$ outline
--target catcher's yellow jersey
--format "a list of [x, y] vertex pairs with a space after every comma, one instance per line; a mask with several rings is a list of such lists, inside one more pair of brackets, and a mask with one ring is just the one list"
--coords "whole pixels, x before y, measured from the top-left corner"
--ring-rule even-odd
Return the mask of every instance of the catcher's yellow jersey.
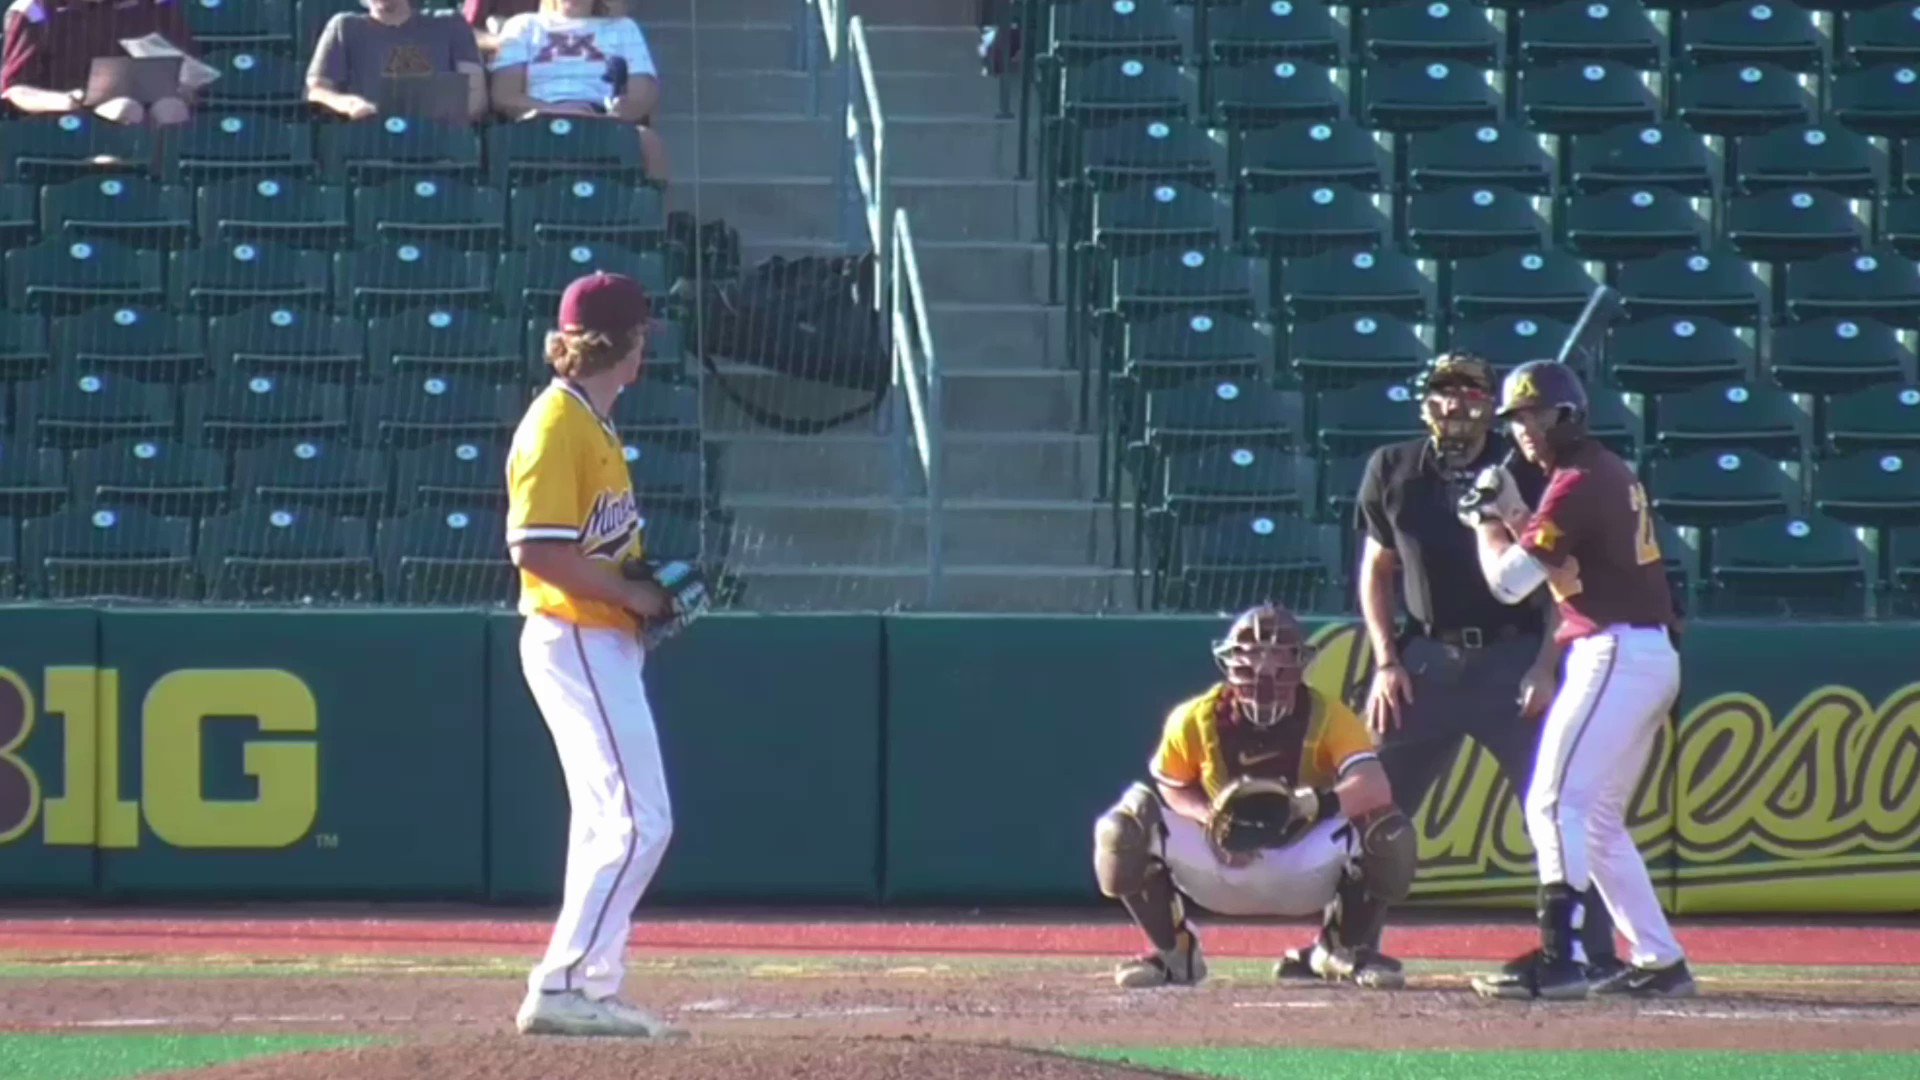
[[1159, 747], [1150, 761], [1150, 771], [1158, 782], [1177, 787], [1201, 785], [1210, 799], [1235, 778], [1248, 777], [1283, 780], [1318, 790], [1332, 787], [1345, 772], [1363, 761], [1376, 759], [1372, 741], [1360, 719], [1342, 702], [1305, 685], [1300, 689], [1302, 706], [1268, 729], [1249, 724], [1222, 699], [1227, 689], [1221, 684], [1173, 709], [1166, 722]]
[[[530, 540], [556, 540], [576, 543], [590, 557], [621, 563], [643, 556], [642, 528], [624, 452], [616, 432], [595, 411], [582, 392], [566, 381], [556, 380], [533, 400], [515, 432], [507, 464], [507, 544]], [[574, 597], [522, 569], [519, 611], [524, 615], [545, 614], [585, 627], [634, 630], [637, 619], [624, 609], [597, 601]]]

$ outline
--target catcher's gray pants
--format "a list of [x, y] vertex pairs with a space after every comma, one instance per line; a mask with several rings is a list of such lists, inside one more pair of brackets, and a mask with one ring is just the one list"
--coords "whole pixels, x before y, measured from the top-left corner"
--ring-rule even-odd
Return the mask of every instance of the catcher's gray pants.
[[1399, 728], [1386, 732], [1379, 753], [1397, 804], [1412, 818], [1440, 772], [1450, 766], [1463, 737], [1470, 736], [1495, 757], [1517, 796], [1525, 796], [1532, 776], [1540, 725], [1520, 718], [1517, 701], [1520, 683], [1539, 653], [1541, 639], [1534, 635], [1521, 635], [1491, 642], [1478, 649], [1450, 646], [1425, 637], [1410, 637], [1401, 648], [1401, 660], [1412, 682], [1414, 701], [1402, 704]]
[[1195, 904], [1217, 914], [1232, 916], [1306, 916], [1319, 914], [1333, 899], [1343, 872], [1355, 857], [1354, 830], [1340, 817], [1317, 824], [1286, 847], [1259, 852], [1247, 865], [1232, 868], [1218, 861], [1203, 825], [1167, 809], [1163, 813], [1159, 856], [1168, 867], [1176, 888]]

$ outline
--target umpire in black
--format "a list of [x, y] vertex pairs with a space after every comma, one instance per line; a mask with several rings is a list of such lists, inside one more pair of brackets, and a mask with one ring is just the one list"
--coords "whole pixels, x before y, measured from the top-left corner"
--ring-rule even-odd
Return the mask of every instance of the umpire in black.
[[[1415, 397], [1427, 435], [1381, 447], [1372, 454], [1357, 495], [1356, 517], [1363, 547], [1359, 568], [1360, 602], [1376, 665], [1363, 710], [1396, 799], [1411, 819], [1439, 774], [1453, 761], [1464, 737], [1470, 736], [1496, 758], [1518, 797], [1524, 797], [1532, 775], [1541, 719], [1555, 691], [1560, 653], [1545, 631], [1551, 605], [1538, 603], [1509, 606], [1492, 597], [1480, 572], [1473, 532], [1459, 521], [1457, 504], [1482, 468], [1502, 463], [1510, 448], [1493, 429], [1495, 381], [1491, 366], [1477, 356], [1455, 352], [1438, 355], [1415, 380]], [[1597, 896], [1588, 898], [1584, 937], [1592, 979], [1598, 980], [1618, 968], [1612, 924]], [[1546, 483], [1542, 472], [1517, 455], [1507, 464], [1529, 506], [1537, 503]], [[1310, 954], [1300, 951], [1281, 963], [1282, 977], [1310, 974]], [[1396, 590], [1405, 602], [1404, 622], [1395, 600]]]

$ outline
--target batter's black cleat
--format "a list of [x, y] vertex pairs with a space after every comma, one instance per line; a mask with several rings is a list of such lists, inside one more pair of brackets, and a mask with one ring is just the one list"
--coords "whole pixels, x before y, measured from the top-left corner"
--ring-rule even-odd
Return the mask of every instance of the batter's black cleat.
[[1607, 955], [1596, 958], [1590, 958], [1586, 968], [1588, 980], [1591, 988], [1596, 992], [1604, 992], [1602, 988], [1633, 970], [1633, 966], [1615, 955]]
[[1596, 994], [1651, 998], [1690, 998], [1698, 995], [1698, 987], [1684, 959], [1667, 966], [1655, 968], [1628, 966], [1612, 979], [1593, 988]]
[[1276, 964], [1274, 970], [1275, 980], [1282, 982], [1305, 981], [1318, 981], [1320, 977], [1313, 967], [1312, 957], [1317, 946], [1311, 945], [1288, 950]]
[[1497, 974], [1473, 977], [1472, 986], [1478, 996], [1487, 998], [1555, 1001], [1571, 1001], [1584, 1000], [1590, 992], [1584, 967], [1570, 959], [1549, 960], [1543, 955], [1517, 972], [1503, 971]]

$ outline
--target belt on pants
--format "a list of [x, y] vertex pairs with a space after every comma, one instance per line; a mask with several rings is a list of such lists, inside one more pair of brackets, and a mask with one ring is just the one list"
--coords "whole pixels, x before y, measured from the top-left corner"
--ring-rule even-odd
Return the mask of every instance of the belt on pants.
[[1522, 635], [1520, 628], [1512, 625], [1503, 625], [1490, 628], [1476, 627], [1442, 628], [1416, 628], [1416, 634], [1449, 646], [1472, 649], [1477, 649], [1493, 643], [1512, 639]]

